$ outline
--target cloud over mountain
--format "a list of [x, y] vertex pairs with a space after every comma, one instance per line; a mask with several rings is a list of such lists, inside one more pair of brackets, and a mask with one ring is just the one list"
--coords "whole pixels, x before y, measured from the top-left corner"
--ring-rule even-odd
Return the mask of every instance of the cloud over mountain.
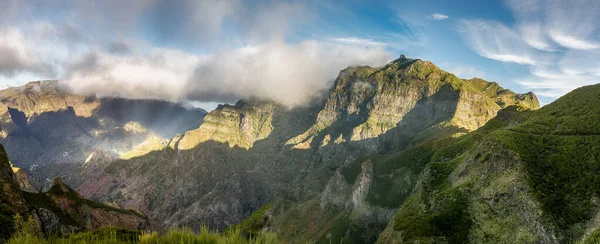
[[121, 56], [99, 51], [89, 53], [80, 57], [68, 66], [66, 77], [60, 82], [78, 93], [95, 93], [101, 96], [112, 96], [134, 98], [150, 98], [177, 101], [183, 100], [233, 102], [238, 99], [254, 97], [273, 100], [288, 106], [303, 105], [325, 88], [329, 86], [339, 71], [349, 65], [367, 64], [380, 65], [386, 63], [390, 58], [385, 50], [379, 47], [360, 47], [351, 45], [311, 40], [292, 45], [277, 41], [233, 49], [206, 56], [198, 56], [167, 49], [154, 49], [147, 55]]
[[[238, 99], [253, 97], [274, 100], [289, 106], [303, 105], [329, 86], [340, 70], [350, 65], [383, 65], [392, 58], [385, 45], [373, 40], [349, 36], [307, 37], [298, 38], [291, 30], [299, 26], [311, 24], [313, 10], [301, 2], [277, 2], [265, 1], [252, 3], [236, 0], [208, 1], [165, 1], [161, 0], [143, 1], [111, 1], [62, 2], [58, 4], [37, 5], [30, 2], [9, 1], [0, 27], [10, 31], [0, 31], [0, 52], [5, 58], [0, 63], [0, 76], [9, 77], [24, 73], [47, 79], [59, 79], [63, 85], [75, 92], [105, 96], [159, 99], [173, 101], [234, 102]], [[42, 18], [33, 22], [23, 21], [41, 11], [48, 12], [49, 8], [57, 11], [51, 22]]]

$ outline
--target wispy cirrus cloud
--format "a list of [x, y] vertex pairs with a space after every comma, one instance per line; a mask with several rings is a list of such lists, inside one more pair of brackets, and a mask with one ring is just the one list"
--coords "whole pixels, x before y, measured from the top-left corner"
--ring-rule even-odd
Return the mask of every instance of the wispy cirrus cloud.
[[427, 16], [426, 18], [430, 20], [444, 20], [449, 18], [449, 16], [439, 13], [434, 13], [432, 14]]
[[543, 97], [556, 98], [578, 87], [600, 82], [600, 16], [600, 2], [592, 0], [569, 1], [553, 0], [510, 0], [506, 1], [516, 20], [512, 27], [496, 21], [476, 19], [462, 20], [459, 23], [467, 43], [477, 54], [487, 58], [504, 62], [510, 62], [530, 66], [530, 72], [528, 76], [517, 79], [517, 83]]

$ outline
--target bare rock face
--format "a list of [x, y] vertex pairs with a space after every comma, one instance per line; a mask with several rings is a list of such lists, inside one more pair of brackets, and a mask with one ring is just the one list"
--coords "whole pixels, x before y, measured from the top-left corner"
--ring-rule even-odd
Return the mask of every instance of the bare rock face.
[[13, 173], [14, 173], [21, 189], [22, 190], [30, 192], [34, 192], [40, 189], [41, 189], [41, 185], [30, 176], [26, 171], [21, 169], [22, 168], [15, 167], [11, 165]]
[[239, 147], [247, 149], [251, 148], [255, 141], [262, 140], [269, 136], [272, 130], [272, 117], [277, 105], [267, 102], [254, 102], [249, 104], [244, 101], [239, 101], [235, 106], [221, 105], [213, 112], [209, 113], [204, 119], [203, 124], [197, 129], [186, 132], [178, 141], [177, 149], [184, 150], [192, 149], [201, 143], [209, 140], [226, 143], [231, 147]]

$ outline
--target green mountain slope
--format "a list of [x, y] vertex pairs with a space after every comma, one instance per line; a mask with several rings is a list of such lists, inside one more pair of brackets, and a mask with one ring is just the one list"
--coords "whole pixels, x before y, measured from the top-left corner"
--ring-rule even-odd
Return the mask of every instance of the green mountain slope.
[[497, 117], [478, 130], [455, 140], [450, 145], [437, 150], [420, 177], [418, 184], [412, 194], [402, 206], [379, 239], [380, 243], [404, 242], [411, 243], [415, 241], [434, 242], [463, 243], [467, 240], [473, 243], [569, 243], [598, 237], [597, 230], [600, 221], [598, 197], [599, 190], [600, 157], [597, 152], [600, 147], [599, 121], [600, 117], [600, 84], [577, 89], [554, 102], [536, 111], [517, 106], [509, 107], [499, 112]]

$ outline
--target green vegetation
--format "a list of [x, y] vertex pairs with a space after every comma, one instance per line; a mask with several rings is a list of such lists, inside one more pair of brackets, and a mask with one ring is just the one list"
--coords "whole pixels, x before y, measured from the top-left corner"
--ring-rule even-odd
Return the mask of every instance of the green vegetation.
[[589, 237], [588, 237], [583, 241], [578, 242], [578, 243], [583, 244], [596, 244], [600, 243], [600, 229], [597, 229], [591, 233]]
[[374, 177], [366, 200], [372, 204], [390, 208], [397, 208], [404, 200], [410, 196], [412, 190], [418, 179], [419, 175], [430, 160], [433, 155], [438, 144], [436, 143], [431, 143], [423, 145], [416, 146], [388, 156], [380, 158], [379, 160], [374, 160], [373, 167], [373, 171]]
[[27, 220], [24, 220], [20, 214], [16, 214], [14, 217], [14, 229], [15, 231], [12, 236], [14, 240], [14, 238], [21, 238], [36, 239], [43, 238], [41, 231], [39, 229], [39, 225], [37, 221], [30, 216], [27, 217]]
[[151, 244], [166, 244], [177, 243], [186, 244], [190, 243], [197, 244], [218, 244], [222, 243], [233, 244], [271, 244], [278, 243], [278, 238], [274, 233], [262, 232], [251, 238], [246, 238], [239, 232], [225, 232], [221, 234], [211, 231], [207, 228], [202, 228], [199, 233], [195, 233], [189, 229], [185, 229], [171, 230], [164, 234], [160, 234], [156, 232], [144, 232], [120, 229], [114, 227], [111, 227], [88, 232], [73, 234], [65, 238], [58, 238], [54, 237], [46, 238], [33, 234], [22, 232], [14, 235], [8, 242], [10, 244], [128, 244], [132, 243]]
[[559, 227], [568, 241], [576, 240], [583, 235], [585, 225], [598, 211], [596, 200], [600, 194], [600, 162], [600, 95], [600, 86], [596, 85], [577, 89], [549, 105], [531, 114], [530, 118], [520, 125], [494, 134], [495, 139], [517, 153], [520, 159], [524, 161], [534, 192], [541, 204], [547, 218]]
[[262, 207], [254, 212], [251, 216], [239, 223], [229, 227], [224, 232], [237, 232], [241, 233], [244, 237], [251, 237], [258, 236], [262, 233], [262, 229], [266, 226], [270, 225], [270, 219], [268, 215], [267, 211], [271, 209], [272, 205], [271, 204], [267, 204]]
[[[500, 111], [497, 116], [475, 132], [469, 133], [453, 143], [436, 151], [421, 177], [419, 190], [405, 202], [395, 216], [394, 230], [400, 231], [404, 241], [409, 242], [419, 241], [434, 242], [460, 242], [468, 239], [473, 220], [469, 209], [476, 199], [489, 199], [480, 208], [493, 204], [510, 204], [499, 202], [494, 202], [493, 194], [502, 194], [505, 182], [510, 183], [514, 189], [523, 189], [511, 179], [502, 179], [497, 177], [508, 177], [514, 175], [510, 173], [488, 176], [492, 181], [483, 182], [475, 177], [483, 177], [479, 171], [506, 170], [510, 161], [519, 160], [518, 166], [524, 169], [525, 180], [531, 188], [526, 192], [517, 191], [509, 194], [528, 194], [540, 203], [543, 224], [549, 228], [556, 226], [556, 234], [559, 241], [574, 242], [583, 238], [590, 220], [597, 214], [600, 207], [597, 200], [600, 194], [600, 136], [600, 84], [578, 89], [537, 111], [532, 111], [520, 106], [511, 106]], [[492, 221], [476, 223], [481, 226], [495, 226], [500, 229], [505, 223], [493, 223], [511, 217], [506, 215], [491, 218], [479, 216], [478, 221]], [[456, 171], [459, 165], [467, 165], [470, 176], [463, 176], [464, 181], [457, 181]], [[595, 243], [599, 232], [595, 231], [586, 239], [586, 243]], [[524, 233], [533, 241], [541, 237], [539, 233]], [[512, 235], [497, 228], [493, 235]], [[505, 205], [497, 209], [511, 209], [510, 205]], [[484, 164], [495, 169], [482, 168]], [[485, 192], [477, 192], [477, 189], [485, 189]], [[508, 156], [514, 154], [515, 160]], [[487, 194], [482, 196], [473, 194]]]
[[520, 158], [526, 162], [526, 167], [529, 174], [534, 191], [544, 210], [560, 229], [564, 230], [568, 239], [573, 240], [583, 234], [583, 226], [577, 225], [587, 222], [597, 212], [598, 206], [593, 199], [600, 195], [600, 189], [596, 186], [600, 185], [600, 153], [600, 136], [581, 136], [575, 137], [544, 135], [534, 135], [505, 132], [499, 134], [499, 139], [519, 154]]
[[358, 223], [349, 219], [348, 212], [343, 212], [334, 217], [331, 223], [333, 226], [328, 229], [327, 232], [320, 236], [316, 241], [316, 243], [324, 244], [335, 243], [375, 243], [377, 236], [372, 234], [367, 231], [374, 228], [371, 223]]
[[[137, 211], [117, 208], [101, 203], [89, 200], [82, 197], [74, 190], [63, 183], [58, 177], [51, 188], [45, 193], [39, 193], [23, 192], [24, 197], [28, 203], [37, 208], [44, 208], [50, 210], [60, 218], [65, 224], [76, 225], [77, 221], [72, 218], [77, 218], [77, 211], [68, 211], [71, 209], [75, 209], [85, 205], [93, 208], [106, 210], [128, 215], [134, 215], [146, 219], [148, 217]], [[57, 206], [56, 201], [57, 199], [61, 199], [69, 201], [69, 208], [66, 212]]]
[[[0, 197], [0, 226], [2, 226], [2, 228], [0, 228], [0, 243], [2, 239], [6, 239], [10, 236], [14, 229], [13, 217], [15, 214], [12, 209], [10, 202], [7, 201], [9, 200], [3, 197]], [[7, 194], [3, 193], [7, 190], [3, 188], [5, 187], [0, 187], [0, 196], [3, 196]]]
[[440, 163], [430, 163], [425, 171], [425, 175], [422, 180], [423, 188], [420, 194], [413, 195], [405, 202], [394, 218], [395, 221], [394, 230], [401, 231], [403, 240], [408, 243], [421, 242], [437, 242], [462, 243], [467, 240], [472, 221], [469, 215], [468, 209], [469, 204], [465, 189], [461, 188], [453, 188], [447, 179], [449, 175], [456, 166], [459, 159], [452, 162]]
[[600, 106], [598, 106], [600, 99], [600, 85], [594, 85], [579, 88], [537, 111], [524, 123], [520, 126], [512, 129], [514, 131], [533, 134], [558, 135], [600, 135]]
[[15, 224], [13, 220], [14, 216], [24, 211], [25, 207], [20, 194], [20, 190], [17, 182], [13, 180], [15, 178], [12, 169], [11, 164], [8, 159], [3, 145], [0, 145], [0, 243], [7, 239], [13, 233]]

